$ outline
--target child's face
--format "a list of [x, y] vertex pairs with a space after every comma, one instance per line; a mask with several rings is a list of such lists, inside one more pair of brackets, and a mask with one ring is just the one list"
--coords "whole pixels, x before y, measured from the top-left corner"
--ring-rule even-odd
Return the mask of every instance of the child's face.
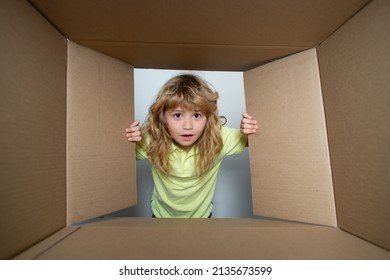
[[180, 107], [175, 108], [165, 112], [164, 115], [167, 125], [169, 132], [172, 137], [181, 148], [187, 152], [191, 149], [192, 145], [197, 141], [202, 134], [206, 125], [207, 117], [197, 109], [183, 109]]

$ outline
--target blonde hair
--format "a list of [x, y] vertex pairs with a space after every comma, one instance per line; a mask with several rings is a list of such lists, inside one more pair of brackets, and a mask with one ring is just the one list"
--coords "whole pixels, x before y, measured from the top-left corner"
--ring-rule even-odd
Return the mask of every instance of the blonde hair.
[[142, 129], [143, 135], [148, 135], [150, 140], [145, 148], [149, 159], [153, 166], [166, 174], [170, 172], [169, 160], [168, 160], [172, 142], [173, 140], [168, 130], [167, 124], [164, 115], [165, 111], [180, 107], [187, 109], [192, 109], [196, 108], [207, 117], [205, 128], [202, 135], [195, 143], [195, 160], [198, 174], [203, 175], [211, 166], [217, 154], [221, 151], [223, 144], [221, 134], [221, 123], [219, 118], [217, 105], [218, 93], [211, 88], [204, 80], [197, 76], [188, 74], [183, 74], [169, 79], [162, 87], [157, 95], [155, 100], [150, 107], [147, 119]]

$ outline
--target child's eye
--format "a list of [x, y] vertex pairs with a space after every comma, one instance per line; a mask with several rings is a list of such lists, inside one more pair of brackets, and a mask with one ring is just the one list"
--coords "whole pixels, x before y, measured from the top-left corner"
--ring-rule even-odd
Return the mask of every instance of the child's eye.
[[203, 117], [204, 116], [200, 113], [195, 113], [194, 116], [195, 119], [199, 119]]
[[181, 116], [181, 114], [179, 113], [175, 113], [174, 115], [173, 113], [174, 118], [175, 118], [179, 119]]

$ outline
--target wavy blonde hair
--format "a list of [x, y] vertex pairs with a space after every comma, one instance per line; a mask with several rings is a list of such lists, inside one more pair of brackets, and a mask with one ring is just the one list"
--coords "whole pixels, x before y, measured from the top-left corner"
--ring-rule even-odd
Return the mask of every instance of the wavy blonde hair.
[[198, 76], [187, 74], [183, 74], [169, 79], [162, 87], [157, 95], [155, 100], [150, 107], [146, 121], [142, 128], [143, 135], [148, 135], [150, 141], [142, 143], [150, 161], [154, 167], [166, 174], [170, 172], [169, 160], [168, 160], [172, 142], [174, 141], [170, 135], [164, 115], [165, 111], [180, 107], [187, 109], [196, 109], [206, 116], [207, 120], [203, 133], [199, 139], [195, 143], [195, 160], [198, 174], [203, 175], [211, 166], [217, 154], [221, 151], [223, 144], [221, 134], [221, 124], [217, 106], [218, 93], [211, 88], [208, 83]]

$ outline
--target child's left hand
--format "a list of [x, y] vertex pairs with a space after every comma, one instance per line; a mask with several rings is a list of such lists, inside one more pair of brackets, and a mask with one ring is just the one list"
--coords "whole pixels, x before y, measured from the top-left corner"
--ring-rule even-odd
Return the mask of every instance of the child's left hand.
[[246, 135], [255, 134], [257, 131], [259, 127], [258, 128], [257, 120], [253, 120], [251, 116], [245, 112], [242, 114], [242, 118], [240, 128], [241, 133], [245, 134]]

